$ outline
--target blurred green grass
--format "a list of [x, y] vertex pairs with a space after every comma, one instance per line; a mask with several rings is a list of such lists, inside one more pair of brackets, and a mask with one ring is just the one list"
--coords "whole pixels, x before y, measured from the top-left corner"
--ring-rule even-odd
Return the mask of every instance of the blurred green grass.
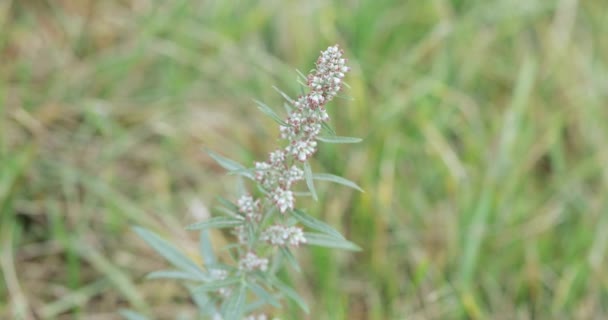
[[[296, 96], [296, 68], [307, 72], [319, 51], [337, 42], [343, 47], [353, 69], [347, 80], [353, 100], [339, 100], [331, 106], [332, 123], [339, 133], [366, 138], [361, 145], [321, 147], [315, 166], [318, 170], [343, 175], [363, 186], [365, 193], [319, 185], [321, 202], [309, 204], [312, 212], [342, 230], [365, 250], [355, 255], [318, 249], [299, 250], [305, 273], [292, 275], [293, 282], [314, 308], [307, 318], [293, 306], [286, 306], [284, 319], [600, 319], [608, 316], [608, 275], [606, 257], [608, 242], [608, 109], [606, 105], [608, 82], [608, 6], [603, 0], [517, 1], [239, 1], [7, 1], [0, 2], [0, 270], [0, 319], [114, 319], [119, 308], [129, 307], [167, 319], [194, 311], [184, 289], [172, 283], [143, 280], [143, 275], [165, 264], [128, 229], [131, 224], [143, 225], [163, 233], [188, 253], [196, 255], [196, 235], [185, 232], [182, 227], [197, 219], [188, 212], [188, 202], [198, 198], [211, 207], [215, 195], [231, 195], [235, 182], [201, 152], [203, 146], [246, 163], [262, 157], [274, 145], [277, 129], [257, 111], [251, 99], [260, 99], [280, 110], [281, 98], [272, 88], [273, 84]], [[216, 233], [215, 244], [225, 241]]]

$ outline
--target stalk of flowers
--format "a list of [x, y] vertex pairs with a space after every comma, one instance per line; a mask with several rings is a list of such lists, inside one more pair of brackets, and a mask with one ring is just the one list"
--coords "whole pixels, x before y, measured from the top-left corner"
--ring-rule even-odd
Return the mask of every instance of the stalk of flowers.
[[[187, 229], [202, 229], [201, 238], [203, 244], [209, 242], [205, 230], [211, 228], [231, 228], [237, 239], [237, 244], [229, 246], [234, 255], [235, 264], [231, 266], [218, 262], [209, 245], [202, 247], [201, 252], [205, 260], [205, 271], [155, 234], [142, 228], [135, 229], [145, 240], [180, 270], [155, 274], [156, 278], [175, 278], [203, 282], [204, 284], [194, 288], [192, 292], [200, 300], [211, 301], [200, 311], [214, 318], [227, 320], [242, 319], [244, 314], [250, 314], [245, 319], [267, 319], [265, 313], [252, 313], [260, 304], [246, 302], [250, 291], [265, 303], [278, 307], [277, 297], [288, 296], [308, 313], [308, 307], [295, 291], [284, 284], [275, 276], [277, 256], [282, 254], [298, 269], [297, 264], [290, 250], [306, 244], [351, 250], [360, 250], [357, 246], [348, 241], [335, 229], [296, 208], [296, 193], [294, 189], [298, 182], [305, 180], [310, 193], [316, 198], [313, 179], [336, 182], [360, 190], [355, 184], [343, 178], [328, 174], [314, 175], [311, 171], [309, 161], [316, 151], [318, 142], [353, 143], [361, 139], [342, 137], [329, 137], [320, 135], [330, 119], [325, 106], [333, 100], [343, 87], [343, 78], [349, 70], [341, 49], [336, 44], [321, 52], [314, 69], [306, 77], [307, 92], [295, 100], [285, 97], [292, 106], [285, 120], [281, 119], [268, 107], [261, 103], [262, 110], [280, 124], [280, 135], [283, 145], [270, 153], [265, 161], [255, 162], [253, 168], [248, 169], [237, 163], [213, 153], [208, 153], [222, 166], [232, 172], [252, 179], [258, 187], [258, 196], [248, 192], [240, 196], [235, 203], [223, 200], [225, 216], [212, 218], [192, 225]], [[317, 233], [305, 233], [301, 223]]]
[[[335, 45], [322, 52], [316, 63], [316, 68], [309, 74], [307, 79], [308, 93], [299, 97], [293, 104], [294, 108], [289, 114], [284, 124], [280, 126], [280, 138], [286, 141], [286, 146], [271, 152], [267, 161], [255, 163], [254, 178], [259, 184], [264, 192], [264, 199], [255, 199], [249, 194], [242, 195], [237, 201], [239, 212], [245, 216], [247, 223], [251, 225], [254, 230], [258, 230], [262, 216], [262, 212], [266, 212], [265, 205], [270, 204], [281, 214], [272, 225], [263, 230], [259, 239], [273, 246], [289, 246], [296, 247], [306, 242], [302, 228], [297, 226], [286, 226], [286, 218], [295, 206], [295, 197], [292, 188], [295, 183], [304, 179], [304, 173], [303, 166], [317, 150], [317, 137], [321, 131], [323, 122], [327, 122], [329, 118], [325, 105], [332, 100], [342, 88], [344, 75], [350, 70], [346, 65], [346, 59], [342, 57], [343, 51]], [[244, 269], [250, 271], [257, 269], [264, 271], [268, 264], [268, 258], [259, 258], [260, 254], [257, 250], [260, 243], [247, 241], [246, 226], [239, 226], [234, 229], [240, 243], [246, 246], [248, 250], [241, 256], [239, 265]]]

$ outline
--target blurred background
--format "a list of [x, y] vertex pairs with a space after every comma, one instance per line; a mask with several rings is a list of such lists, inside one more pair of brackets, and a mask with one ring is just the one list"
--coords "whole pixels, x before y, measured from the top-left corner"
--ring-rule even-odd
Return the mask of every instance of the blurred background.
[[[365, 194], [338, 186], [319, 184], [320, 202], [300, 202], [310, 213], [330, 223], [363, 248], [359, 254], [305, 247], [298, 252], [304, 272], [291, 274], [291, 282], [311, 305], [312, 314], [304, 315], [291, 303], [275, 313], [285, 319], [603, 319], [608, 317], [608, 36], [608, 3], [602, 0], [396, 1], [382, 0], [308, 1], [0, 0], [0, 319], [118, 319], [117, 310], [128, 307], [164, 320], [196, 312], [184, 288], [174, 282], [144, 279], [145, 274], [168, 265], [136, 236], [130, 226], [141, 225], [156, 231], [198, 260], [196, 235], [183, 227], [198, 220], [213, 206], [215, 196], [232, 196], [237, 182], [201, 151], [205, 147], [249, 165], [277, 146], [278, 127], [254, 107], [255, 98], [281, 111], [283, 102], [273, 85], [294, 96], [299, 93], [296, 68], [307, 73], [321, 50], [336, 43], [342, 46], [352, 68], [345, 93], [353, 100], [337, 99], [328, 109], [339, 135], [363, 137], [363, 144], [323, 146], [312, 163], [316, 171], [342, 175], [362, 185]], [[216, 232], [212, 237], [217, 248], [232, 239]]]

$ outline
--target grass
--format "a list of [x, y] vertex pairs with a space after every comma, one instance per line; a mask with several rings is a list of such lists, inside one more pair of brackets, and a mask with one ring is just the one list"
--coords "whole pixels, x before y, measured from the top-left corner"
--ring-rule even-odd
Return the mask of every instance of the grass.
[[[246, 163], [262, 157], [277, 133], [270, 121], [255, 109], [254, 98], [280, 109], [281, 99], [271, 85], [297, 95], [295, 68], [307, 70], [320, 50], [338, 41], [350, 59], [353, 71], [348, 80], [352, 101], [339, 101], [329, 110], [338, 133], [366, 138], [360, 145], [322, 147], [314, 164], [317, 169], [342, 175], [363, 186], [365, 193], [319, 185], [320, 202], [310, 204], [312, 212], [343, 231], [365, 250], [355, 255], [318, 249], [299, 250], [305, 272], [291, 279], [313, 307], [309, 319], [588, 319], [608, 316], [607, 232], [608, 226], [608, 135], [606, 99], [608, 8], [603, 1], [353, 1], [349, 2], [205, 1], [6, 1], [0, 3], [0, 268], [0, 319], [115, 319], [118, 308], [129, 307], [168, 319], [194, 310], [182, 287], [163, 281], [144, 281], [144, 274], [165, 265], [129, 228], [141, 224], [178, 243], [187, 254], [196, 255], [196, 237], [182, 228], [197, 219], [188, 212], [188, 203], [197, 198], [211, 208], [214, 195], [230, 195], [235, 183], [201, 151], [205, 147]], [[303, 319], [296, 306], [287, 306], [284, 319]], [[218, 232], [213, 239], [218, 246], [225, 240]]]

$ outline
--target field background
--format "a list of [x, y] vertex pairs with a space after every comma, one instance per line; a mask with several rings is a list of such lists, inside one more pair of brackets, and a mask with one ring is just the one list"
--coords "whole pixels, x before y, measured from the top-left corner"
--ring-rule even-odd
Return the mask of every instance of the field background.
[[[195, 312], [183, 288], [173, 282], [144, 280], [145, 273], [167, 267], [131, 230], [132, 225], [142, 225], [160, 233], [190, 255], [197, 258], [197, 234], [182, 229], [202, 214], [191, 210], [193, 202], [211, 209], [216, 195], [232, 196], [236, 182], [201, 151], [205, 147], [248, 165], [276, 146], [277, 127], [254, 107], [253, 98], [281, 110], [282, 99], [271, 86], [276, 85], [291, 95], [297, 95], [296, 69], [308, 72], [320, 51], [337, 42], [343, 47], [353, 69], [347, 78], [351, 100], [337, 99], [328, 109], [338, 134], [365, 138], [363, 144], [322, 147], [313, 163], [316, 170], [345, 176], [363, 186], [364, 194], [334, 185], [320, 184], [321, 201], [305, 203], [309, 211], [342, 231], [365, 250], [354, 254], [314, 248], [298, 250], [305, 272], [291, 275], [292, 282], [312, 306], [308, 317], [289, 303], [280, 313], [283, 319], [603, 319], [608, 318], [608, 2], [603, 0], [429, 1], [304, 1], [0, 0], [0, 319], [118, 319], [117, 309], [131, 308], [164, 320]], [[219, 246], [228, 239], [216, 232], [213, 243]]]

